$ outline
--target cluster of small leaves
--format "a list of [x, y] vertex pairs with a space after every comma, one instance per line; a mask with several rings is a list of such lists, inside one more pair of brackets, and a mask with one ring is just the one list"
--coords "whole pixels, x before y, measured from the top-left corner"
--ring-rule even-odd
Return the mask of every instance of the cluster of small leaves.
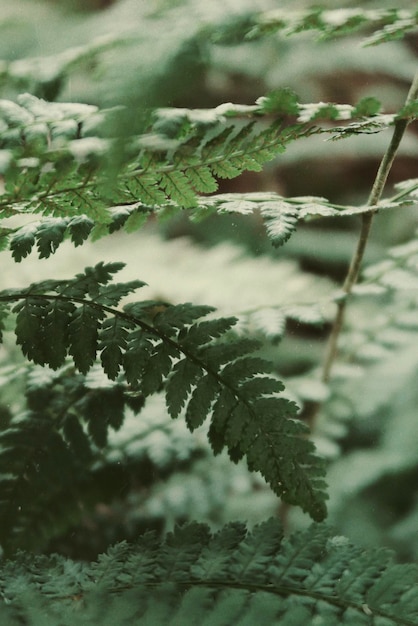
[[[314, 455], [314, 445], [305, 437], [306, 429], [296, 418], [297, 406], [279, 395], [284, 386], [270, 372], [270, 363], [250, 354], [258, 348], [258, 342], [245, 338], [229, 338], [228, 332], [236, 324], [237, 318], [201, 319], [214, 311], [211, 307], [186, 304], [168, 306], [157, 302], [130, 302], [120, 310], [114, 308], [121, 299], [143, 284], [139, 281], [117, 284], [110, 282], [113, 275], [123, 264], [96, 265], [69, 281], [48, 280], [32, 285], [24, 291], [12, 290], [0, 292], [3, 311], [16, 313], [16, 340], [26, 358], [40, 365], [46, 365], [53, 369], [62, 367], [70, 355], [78, 372], [86, 374], [99, 357], [104, 372], [111, 381], [123, 375], [128, 384], [144, 398], [164, 388], [168, 413], [174, 418], [183, 413], [189, 430], [195, 430], [210, 415], [209, 440], [215, 453], [220, 453], [225, 446], [232, 460], [236, 462], [245, 457], [251, 471], [260, 471], [275, 493], [290, 503], [300, 505], [317, 520], [325, 516], [324, 468], [320, 459]], [[107, 427], [105, 419], [101, 425], [95, 424], [93, 430], [102, 436]]]
[[[325, 40], [339, 36], [350, 35], [358, 31], [368, 31], [373, 30], [373, 34], [366, 37], [364, 45], [374, 45], [401, 38], [405, 35], [418, 27], [418, 11], [406, 9], [381, 9], [343, 8], [330, 10], [319, 8], [308, 9], [293, 11], [286, 9], [277, 9], [256, 15], [251, 26], [245, 24], [247, 38], [254, 39], [280, 32], [286, 37], [311, 30], [317, 31], [320, 40]], [[223, 39], [227, 40], [227, 32], [223, 34]]]
[[248, 531], [243, 523], [231, 523], [212, 535], [207, 525], [195, 523], [175, 529], [161, 543], [153, 533], [144, 534], [133, 546], [124, 542], [116, 545], [92, 564], [75, 563], [58, 556], [32, 557], [22, 554], [16, 561], [4, 563], [0, 570], [0, 617], [9, 625], [26, 624], [41, 626], [58, 622], [64, 626], [103, 624], [209, 624], [216, 626], [231, 624], [246, 626], [258, 623], [286, 626], [313, 623], [334, 625], [338, 623], [356, 626], [412, 626], [418, 619], [418, 568], [414, 565], [394, 565], [387, 550], [366, 550], [353, 546], [346, 538], [334, 535], [323, 525], [315, 525], [286, 539], [278, 520], [271, 519]]

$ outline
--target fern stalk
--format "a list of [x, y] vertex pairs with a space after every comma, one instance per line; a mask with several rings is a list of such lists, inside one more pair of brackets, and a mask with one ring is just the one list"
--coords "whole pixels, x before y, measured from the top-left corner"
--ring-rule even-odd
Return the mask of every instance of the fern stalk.
[[[326, 350], [321, 379], [325, 383], [329, 382], [333, 365], [338, 352], [338, 341], [344, 322], [348, 298], [357, 282], [366, 247], [369, 239], [371, 228], [376, 209], [373, 209], [363, 215], [361, 229], [356, 249], [354, 253], [342, 288], [343, 295], [337, 304], [337, 311], [330, 334]], [[367, 206], [376, 206], [380, 200], [390, 171], [405, 131], [410, 121], [407, 117], [396, 121], [391, 141], [381, 162], [367, 202]], [[415, 75], [405, 102], [405, 107], [418, 97], [418, 70]], [[317, 414], [321, 407], [321, 403], [315, 403], [309, 421], [312, 429]]]

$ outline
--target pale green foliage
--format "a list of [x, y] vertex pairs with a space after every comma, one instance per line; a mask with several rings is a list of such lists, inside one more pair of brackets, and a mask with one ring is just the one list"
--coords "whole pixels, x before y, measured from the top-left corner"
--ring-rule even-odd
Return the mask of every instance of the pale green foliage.
[[[114, 112], [99, 112], [95, 106], [49, 103], [27, 95], [19, 97], [19, 103], [0, 101], [3, 116], [2, 169], [8, 180], [0, 205], [4, 217], [19, 218], [22, 214], [38, 212], [51, 217], [19, 228], [4, 229], [0, 237], [4, 248], [9, 238], [14, 257], [18, 261], [28, 255], [36, 241], [40, 258], [50, 256], [67, 236], [78, 246], [91, 234], [104, 234], [125, 226], [128, 233], [140, 227], [149, 213], [163, 214], [197, 206], [196, 215], [200, 217], [213, 210], [243, 213], [247, 214], [257, 209], [267, 221], [267, 230], [276, 244], [284, 243], [295, 228], [298, 219], [313, 216], [350, 215], [365, 212], [367, 208], [335, 207], [322, 198], [283, 199], [273, 194], [260, 194], [246, 198], [223, 196], [197, 199], [196, 192], [211, 193], [217, 190], [216, 178], [233, 178], [245, 170], [260, 171], [263, 163], [284, 150], [287, 144], [301, 137], [326, 132], [337, 138], [385, 129], [402, 115], [375, 115], [378, 105], [371, 97], [354, 107], [330, 104], [300, 105], [291, 92], [281, 90], [261, 99], [252, 107], [222, 105], [213, 110], [197, 111], [183, 109], [159, 110], [146, 132], [125, 142], [122, 156], [119, 135], [103, 138], [93, 134], [106, 131]], [[364, 119], [344, 127], [317, 127], [311, 123], [318, 120], [349, 120], [358, 116]], [[394, 208], [408, 203], [413, 190], [404, 193], [398, 202], [384, 201], [381, 208]], [[259, 119], [272, 113], [279, 116], [267, 129], [257, 125]], [[295, 113], [299, 116], [295, 125], [285, 126], [283, 115]], [[109, 162], [117, 149], [118, 170]]]
[[325, 10], [320, 8], [309, 10], [289, 11], [288, 9], [282, 10], [274, 10], [258, 16], [255, 21], [256, 25], [248, 32], [248, 37], [252, 38], [282, 30], [284, 35], [289, 36], [309, 30], [318, 31], [320, 39], [324, 40], [338, 36], [344, 36], [360, 30], [367, 29], [373, 26], [373, 34], [364, 40], [365, 45], [373, 45], [400, 38], [412, 29], [416, 29], [418, 25], [418, 16], [417, 11], [404, 9], [379, 9], [365, 10], [361, 8]]

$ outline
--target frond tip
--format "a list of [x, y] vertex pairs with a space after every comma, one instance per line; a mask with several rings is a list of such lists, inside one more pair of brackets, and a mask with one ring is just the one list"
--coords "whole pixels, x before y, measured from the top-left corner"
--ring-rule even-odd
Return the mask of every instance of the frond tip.
[[264, 624], [286, 626], [317, 624], [359, 626], [412, 626], [418, 622], [418, 568], [414, 565], [394, 565], [386, 550], [367, 551], [353, 545], [345, 538], [336, 536], [324, 525], [315, 525], [286, 539], [277, 520], [271, 519], [248, 531], [243, 523], [230, 523], [213, 535], [205, 524], [194, 523], [175, 529], [161, 543], [153, 532], [142, 536], [134, 546], [122, 541], [92, 564], [75, 563], [62, 557], [29, 557], [22, 554], [16, 562], [6, 562], [0, 570], [3, 601], [0, 605], [0, 617], [11, 626], [29, 622], [35, 626], [59, 622], [63, 626], [86, 626], [99, 624], [208, 624], [212, 626]]

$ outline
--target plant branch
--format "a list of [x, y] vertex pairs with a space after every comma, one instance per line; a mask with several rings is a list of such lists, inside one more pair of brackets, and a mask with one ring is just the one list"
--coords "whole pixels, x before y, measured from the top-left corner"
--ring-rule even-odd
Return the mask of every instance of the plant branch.
[[[357, 281], [371, 229], [373, 218], [377, 209], [373, 209], [362, 216], [362, 224], [356, 249], [354, 253], [342, 288], [343, 293], [337, 304], [337, 311], [327, 345], [322, 373], [322, 382], [328, 383], [338, 350], [338, 340], [343, 326], [348, 299]], [[367, 202], [367, 206], [376, 206], [380, 200], [391, 168], [403, 136], [410, 121], [407, 117], [396, 120], [391, 141], [381, 162]], [[407, 105], [418, 97], [418, 71], [411, 85], [405, 104]], [[316, 416], [322, 404], [315, 403], [309, 420], [311, 429]]]

